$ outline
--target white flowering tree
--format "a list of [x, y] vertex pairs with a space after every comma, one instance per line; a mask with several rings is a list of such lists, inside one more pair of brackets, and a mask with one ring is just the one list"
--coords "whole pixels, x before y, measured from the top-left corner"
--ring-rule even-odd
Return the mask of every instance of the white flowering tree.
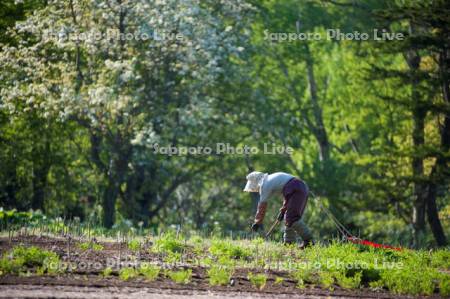
[[240, 34], [245, 24], [243, 16], [251, 7], [242, 1], [158, 0], [62, 0], [49, 2], [44, 8], [36, 11], [24, 21], [17, 24], [10, 34], [22, 42], [14, 46], [3, 46], [0, 55], [2, 73], [1, 108], [11, 114], [37, 113], [41, 118], [76, 123], [86, 136], [88, 160], [102, 176], [102, 202], [105, 226], [111, 227], [114, 222], [117, 199], [122, 198], [121, 205], [130, 209], [139, 207], [144, 219], [155, 215], [179, 185], [191, 179], [206, 163], [190, 163], [195, 157], [183, 157], [175, 160], [153, 153], [152, 145], [192, 145], [196, 143], [209, 141], [216, 130], [218, 100], [213, 89], [226, 74], [233, 56], [237, 57], [245, 50], [241, 43], [246, 34]]

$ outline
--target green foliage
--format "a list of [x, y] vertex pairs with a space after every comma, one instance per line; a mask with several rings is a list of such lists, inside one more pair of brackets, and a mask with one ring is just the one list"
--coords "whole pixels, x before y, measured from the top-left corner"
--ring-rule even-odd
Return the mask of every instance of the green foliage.
[[17, 258], [13, 259], [6, 257], [8, 256], [3, 256], [0, 260], [0, 275], [9, 274], [18, 274], [24, 270], [24, 260], [22, 259]]
[[218, 257], [223, 257], [237, 259], [245, 259], [251, 256], [251, 253], [249, 249], [238, 245], [233, 243], [226, 240], [214, 239], [212, 242], [211, 246], [209, 248], [209, 252], [215, 256]]
[[234, 269], [226, 267], [220, 266], [212, 266], [207, 272], [209, 279], [210, 286], [211, 285], [227, 285], [229, 282], [233, 274], [234, 270]]
[[134, 252], [138, 252], [140, 250], [141, 246], [140, 242], [138, 241], [140, 240], [134, 239], [130, 241], [129, 241], [127, 245], [130, 250]]
[[84, 242], [80, 244], [79, 243], [79, 248], [84, 251], [90, 250], [97, 251], [102, 251], [104, 248], [104, 246], [98, 243], [91, 241], [87, 242]]
[[18, 274], [30, 268], [36, 269], [37, 273], [44, 273], [53, 274], [62, 271], [60, 268], [60, 261], [59, 257], [56, 253], [33, 246], [29, 247], [20, 246], [13, 248], [11, 252], [4, 255], [0, 261], [0, 274]]
[[262, 273], [258, 274], [254, 274], [251, 272], [249, 272], [247, 276], [247, 277], [253, 286], [258, 289], [261, 290], [265, 287], [267, 281], [267, 277], [266, 275]]
[[363, 272], [359, 271], [355, 273], [351, 276], [347, 276], [345, 271], [339, 271], [334, 273], [336, 280], [339, 285], [340, 286], [345, 289], [354, 289], [359, 288], [361, 283], [362, 273]]
[[183, 251], [185, 247], [184, 243], [182, 242], [181, 238], [177, 238], [174, 233], [170, 232], [168, 233], [162, 234], [158, 239], [157, 238], [153, 247], [153, 251], [160, 253], [179, 253]]
[[102, 272], [101, 271], [101, 275], [104, 277], [108, 277], [111, 276], [112, 272], [113, 271], [111, 267], [107, 267], [105, 268], [104, 268]]
[[450, 274], [446, 274], [448, 273], [441, 275], [439, 283], [439, 293], [443, 296], [450, 296]]
[[138, 276], [139, 274], [139, 273], [135, 268], [131, 267], [125, 267], [119, 270], [119, 278], [122, 280], [127, 281]]
[[382, 272], [382, 279], [386, 287], [391, 291], [398, 294], [426, 295], [430, 295], [433, 294], [435, 287], [435, 279], [439, 277], [436, 270], [428, 268], [412, 269], [405, 268], [407, 269], [391, 270], [386, 270]]
[[140, 266], [139, 270], [139, 274], [143, 275], [148, 281], [154, 281], [158, 276], [161, 270], [161, 268], [155, 265], [153, 265], [149, 263], [142, 263]]
[[167, 274], [170, 278], [172, 280], [177, 283], [182, 284], [187, 284], [191, 281], [192, 275], [192, 269], [188, 269], [186, 270], [172, 271], [168, 271]]
[[323, 288], [332, 290], [333, 289], [334, 277], [333, 272], [320, 271], [318, 274], [318, 279], [319, 283]]
[[432, 253], [431, 258], [431, 266], [434, 267], [445, 269], [450, 269], [450, 251], [445, 249], [439, 249]]
[[284, 278], [282, 277], [277, 276], [276, 278], [275, 276], [274, 284], [279, 285], [280, 285], [284, 282]]
[[177, 252], [167, 252], [167, 254], [164, 258], [164, 262], [170, 264], [176, 264], [177, 262], [181, 262], [182, 257], [181, 253]]

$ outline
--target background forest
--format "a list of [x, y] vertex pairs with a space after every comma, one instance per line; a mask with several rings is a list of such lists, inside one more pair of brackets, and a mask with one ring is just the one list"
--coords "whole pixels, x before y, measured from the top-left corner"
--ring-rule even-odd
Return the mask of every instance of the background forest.
[[[253, 170], [268, 172], [286, 171], [305, 179], [314, 194], [354, 233], [374, 241], [418, 247], [446, 245], [450, 231], [450, 72], [450, 5], [448, 1], [268, 0], [257, 1], [231, 0], [1, 0], [0, 8], [0, 204], [5, 210], [40, 211], [49, 217], [77, 218], [110, 228], [122, 225], [131, 225], [158, 230], [172, 226], [198, 230], [248, 231], [258, 198], [243, 192], [246, 174]], [[154, 149], [160, 147], [216, 147], [216, 143], [227, 143], [232, 147], [251, 146], [261, 150], [256, 154], [166, 155]], [[305, 217], [317, 236], [325, 239], [337, 234], [333, 224], [311, 199]], [[342, 33], [368, 32], [368, 40], [325, 38], [328, 29], [339, 29]], [[402, 33], [404, 39], [374, 40], [374, 29], [387, 33]], [[294, 148], [292, 153], [263, 154], [264, 145]], [[300, 33], [320, 34], [321, 39], [286, 40], [285, 36]], [[94, 38], [107, 32], [121, 36], [147, 34], [151, 38]], [[272, 221], [282, 202], [271, 199], [268, 222]]]

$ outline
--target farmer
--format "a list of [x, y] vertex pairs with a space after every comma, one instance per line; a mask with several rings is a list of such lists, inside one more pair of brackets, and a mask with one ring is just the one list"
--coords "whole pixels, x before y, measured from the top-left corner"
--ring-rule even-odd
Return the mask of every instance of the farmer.
[[254, 222], [251, 228], [256, 232], [261, 228], [267, 207], [267, 200], [275, 195], [282, 194], [284, 199], [283, 204], [277, 217], [280, 222], [284, 219], [285, 225], [284, 236], [284, 244], [290, 244], [295, 243], [298, 236], [302, 238], [304, 243], [299, 247], [304, 248], [313, 244], [312, 235], [309, 229], [301, 219], [303, 213], [307, 202], [309, 189], [305, 182], [287, 173], [281, 172], [270, 174], [254, 171], [247, 175], [247, 183], [243, 191], [248, 192], [259, 192], [260, 196]]

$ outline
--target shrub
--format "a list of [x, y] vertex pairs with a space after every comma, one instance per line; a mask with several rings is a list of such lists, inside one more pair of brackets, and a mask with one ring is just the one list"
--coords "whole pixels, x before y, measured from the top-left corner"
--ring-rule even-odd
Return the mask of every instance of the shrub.
[[211, 285], [227, 285], [229, 282], [234, 271], [232, 268], [223, 267], [219, 266], [212, 266], [207, 272], [209, 279], [210, 286]]
[[139, 269], [139, 273], [144, 276], [147, 280], [151, 281], [155, 280], [158, 276], [160, 272], [160, 267], [146, 263], [142, 263]]
[[186, 270], [174, 271], [170, 271], [166, 274], [175, 282], [181, 284], [187, 284], [191, 281], [192, 275], [192, 269], [188, 269]]
[[267, 276], [264, 274], [254, 274], [251, 272], [249, 272], [247, 277], [253, 286], [258, 289], [261, 290], [265, 287], [267, 280]]

